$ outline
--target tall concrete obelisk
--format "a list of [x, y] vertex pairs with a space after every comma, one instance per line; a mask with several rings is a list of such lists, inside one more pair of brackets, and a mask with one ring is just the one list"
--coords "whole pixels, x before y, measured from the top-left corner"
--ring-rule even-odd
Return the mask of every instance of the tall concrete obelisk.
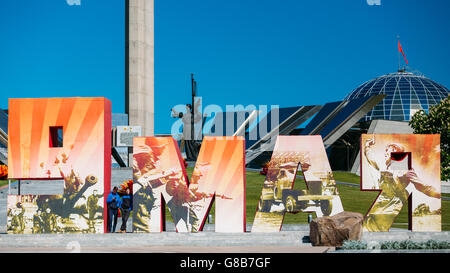
[[126, 66], [125, 71], [126, 75], [125, 86], [125, 111], [128, 115], [130, 126], [141, 126], [143, 136], [154, 136], [154, 0], [126, 0], [125, 4], [126, 16], [125, 14], [126, 26], [125, 32], [126, 34], [126, 53], [125, 60]]

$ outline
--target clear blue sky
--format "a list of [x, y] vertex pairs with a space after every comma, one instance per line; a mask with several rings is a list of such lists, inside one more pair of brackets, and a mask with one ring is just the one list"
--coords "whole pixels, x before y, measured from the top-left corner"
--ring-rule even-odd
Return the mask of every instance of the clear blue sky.
[[[157, 133], [168, 133], [174, 120], [169, 116], [171, 106], [190, 102], [190, 73], [195, 73], [199, 92], [205, 104], [231, 105], [241, 104], [293, 106], [319, 104], [340, 100], [350, 91], [369, 79], [396, 71], [398, 59], [396, 35], [400, 35], [400, 39], [410, 66], [443, 85], [450, 87], [450, 24], [448, 19], [450, 0], [381, 0], [381, 6], [369, 6], [366, 0], [323, 0], [319, 1], [279, 0], [155, 0], [155, 128]], [[15, 0], [0, 2], [0, 108], [8, 108], [8, 97], [41, 97], [104, 96], [111, 100], [113, 112], [124, 113], [124, 0], [81, 0], [81, 6], [69, 6], [65, 0]]]

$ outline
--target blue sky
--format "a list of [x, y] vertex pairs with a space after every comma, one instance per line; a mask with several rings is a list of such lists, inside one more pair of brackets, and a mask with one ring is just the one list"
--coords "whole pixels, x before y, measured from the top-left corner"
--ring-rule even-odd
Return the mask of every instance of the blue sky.
[[[170, 116], [170, 107], [190, 102], [190, 73], [195, 73], [199, 95], [203, 97], [203, 104], [234, 105], [278, 105], [282, 107], [319, 104], [339, 100], [363, 82], [378, 76], [396, 71], [398, 63], [396, 35], [400, 35], [400, 39], [410, 66], [445, 86], [450, 87], [450, 50], [450, 24], [448, 18], [450, 1], [442, 0], [381, 0], [381, 6], [369, 6], [366, 0], [329, 0], [313, 1], [291, 0], [272, 1], [266, 0], [155, 0], [155, 133], [168, 133], [174, 120]], [[0, 108], [8, 108], [8, 98], [39, 97], [104, 96], [112, 101], [112, 110], [116, 113], [124, 112], [124, 0], [81, 0], [81, 6], [69, 6], [65, 0], [15, 0], [0, 2]]]

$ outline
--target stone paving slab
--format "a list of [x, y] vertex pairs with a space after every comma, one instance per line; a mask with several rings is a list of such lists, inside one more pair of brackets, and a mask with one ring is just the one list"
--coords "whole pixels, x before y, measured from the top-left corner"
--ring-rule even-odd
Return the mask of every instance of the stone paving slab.
[[335, 251], [335, 247], [314, 247], [310, 246], [292, 247], [210, 247], [166, 246], [161, 246], [125, 247], [82, 247], [78, 248], [73, 246], [74, 245], [63, 248], [52, 248], [48, 247], [32, 248], [28, 247], [12, 248], [0, 248], [0, 253], [323, 253]]

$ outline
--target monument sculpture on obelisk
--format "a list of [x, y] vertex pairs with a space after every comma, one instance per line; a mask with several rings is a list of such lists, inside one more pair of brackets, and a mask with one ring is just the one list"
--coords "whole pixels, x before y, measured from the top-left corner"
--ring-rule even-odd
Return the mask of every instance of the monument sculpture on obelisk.
[[128, 115], [129, 123], [130, 126], [142, 126], [142, 136], [154, 136], [154, 0], [125, 0], [125, 7], [126, 12], [125, 16], [126, 26], [125, 32], [126, 36], [125, 39], [126, 47], [125, 62], [126, 66], [125, 71], [125, 111]]

